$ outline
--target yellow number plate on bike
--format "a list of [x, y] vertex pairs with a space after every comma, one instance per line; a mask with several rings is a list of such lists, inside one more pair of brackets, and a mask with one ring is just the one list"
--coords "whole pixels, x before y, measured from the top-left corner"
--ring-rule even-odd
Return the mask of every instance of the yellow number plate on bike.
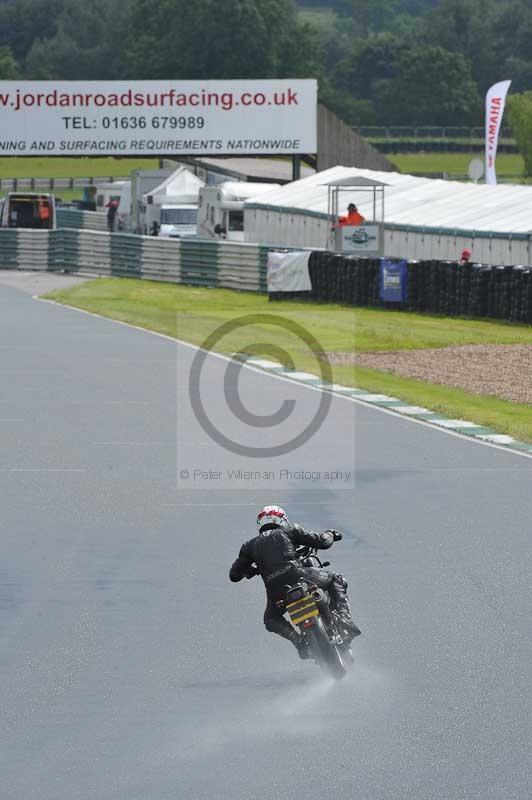
[[319, 616], [319, 610], [313, 598], [308, 595], [294, 602], [288, 603], [286, 607], [291, 619], [292, 623], [298, 625], [313, 617]]

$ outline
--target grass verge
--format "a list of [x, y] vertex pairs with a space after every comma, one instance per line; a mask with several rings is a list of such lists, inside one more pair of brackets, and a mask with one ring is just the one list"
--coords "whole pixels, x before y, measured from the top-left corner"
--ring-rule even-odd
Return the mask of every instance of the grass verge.
[[[219, 289], [205, 289], [146, 281], [110, 278], [92, 281], [46, 295], [51, 299], [191, 342], [200, 345], [219, 324], [246, 314], [275, 314], [297, 322], [313, 334], [326, 352], [343, 352], [410, 349], [465, 344], [532, 344], [532, 327], [480, 320], [455, 319], [410, 313], [300, 302], [272, 303], [264, 296]], [[381, 371], [346, 365], [333, 365], [333, 378], [337, 382], [391, 395], [450, 417], [467, 419], [527, 441], [532, 441], [532, 412], [529, 405], [514, 403], [494, 397], [478, 395], [450, 387], [392, 375]], [[296, 369], [317, 373], [316, 359], [301, 342], [288, 336], [285, 331], [263, 324], [255, 324], [233, 332], [218, 343], [217, 352], [228, 353], [265, 341], [286, 349], [292, 356]]]
[[61, 202], [69, 202], [83, 198], [83, 189], [79, 188], [67, 189], [62, 188], [53, 190], [57, 203], [60, 199]]
[[[469, 164], [472, 158], [481, 158], [482, 154], [473, 152], [469, 153], [444, 153], [427, 152], [407, 154], [401, 153], [386, 155], [402, 172], [408, 173], [423, 172], [446, 172], [452, 174], [467, 174]], [[498, 154], [496, 167], [498, 176], [502, 177], [506, 175], [513, 176], [522, 175], [524, 164], [522, 157], [517, 154]]]
[[64, 157], [0, 157], [0, 178], [32, 178], [97, 177], [105, 176], [120, 177], [129, 176], [131, 171], [137, 169], [153, 169], [158, 167], [158, 159], [149, 158], [139, 159], [120, 159], [109, 157], [78, 157], [72, 158]]

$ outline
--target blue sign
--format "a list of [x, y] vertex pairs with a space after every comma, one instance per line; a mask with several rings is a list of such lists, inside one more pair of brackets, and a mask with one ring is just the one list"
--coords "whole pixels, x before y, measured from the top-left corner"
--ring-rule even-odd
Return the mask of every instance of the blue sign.
[[406, 303], [408, 291], [408, 268], [406, 260], [397, 261], [393, 261], [381, 258], [380, 281], [380, 297], [383, 302], [391, 302]]

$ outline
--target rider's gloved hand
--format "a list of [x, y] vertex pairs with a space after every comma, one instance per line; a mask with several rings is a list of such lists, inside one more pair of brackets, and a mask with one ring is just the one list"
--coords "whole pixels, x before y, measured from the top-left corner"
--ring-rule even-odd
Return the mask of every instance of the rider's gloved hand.
[[245, 574], [246, 579], [251, 579], [254, 577], [259, 574], [259, 572], [258, 568], [254, 566], [248, 571], [246, 575]]
[[342, 540], [343, 536], [343, 534], [337, 530], [329, 529], [325, 532], [333, 534], [333, 537], [334, 541], [338, 541]]

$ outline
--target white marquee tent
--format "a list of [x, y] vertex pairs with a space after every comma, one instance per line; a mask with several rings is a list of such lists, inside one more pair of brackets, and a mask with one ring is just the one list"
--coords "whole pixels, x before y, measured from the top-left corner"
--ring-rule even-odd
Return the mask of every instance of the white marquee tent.
[[[157, 205], [187, 202], [193, 204], [198, 204], [199, 190], [206, 184], [202, 180], [195, 175], [189, 170], [184, 167], [180, 167], [159, 185], [143, 196], [143, 202]], [[147, 198], [152, 197], [151, 201]]]
[[[382, 172], [339, 166], [286, 185], [275, 192], [268, 194], [267, 205], [269, 209], [279, 208], [327, 213], [327, 182], [348, 177], [366, 177], [386, 184], [385, 222], [404, 225], [456, 228], [483, 231], [518, 232], [524, 233], [532, 231], [532, 186], [505, 184], [494, 186], [424, 178], [399, 173]], [[355, 202], [362, 214], [370, 218], [372, 213], [372, 199], [370, 194], [355, 192], [341, 196], [345, 203]], [[266, 207], [265, 200], [247, 203], [253, 207]]]
[[[287, 185], [263, 198], [251, 198], [245, 205], [246, 220], [245, 227], [247, 240], [291, 246], [325, 247], [330, 221], [326, 219], [328, 200], [327, 184], [335, 180], [350, 177], [366, 177], [386, 184], [384, 216], [385, 228], [417, 228], [419, 236], [440, 231], [440, 235], [460, 237], [467, 243], [468, 238], [485, 237], [498, 234], [521, 239], [532, 231], [532, 186], [501, 184], [494, 186], [423, 178], [394, 172], [390, 173], [338, 166]], [[346, 205], [353, 201], [368, 221], [373, 217], [373, 198], [371, 193], [354, 190], [341, 194], [341, 202]], [[421, 257], [418, 251], [414, 254], [410, 247], [410, 253], [396, 253], [411, 257]], [[387, 254], [393, 255], [389, 244]]]

